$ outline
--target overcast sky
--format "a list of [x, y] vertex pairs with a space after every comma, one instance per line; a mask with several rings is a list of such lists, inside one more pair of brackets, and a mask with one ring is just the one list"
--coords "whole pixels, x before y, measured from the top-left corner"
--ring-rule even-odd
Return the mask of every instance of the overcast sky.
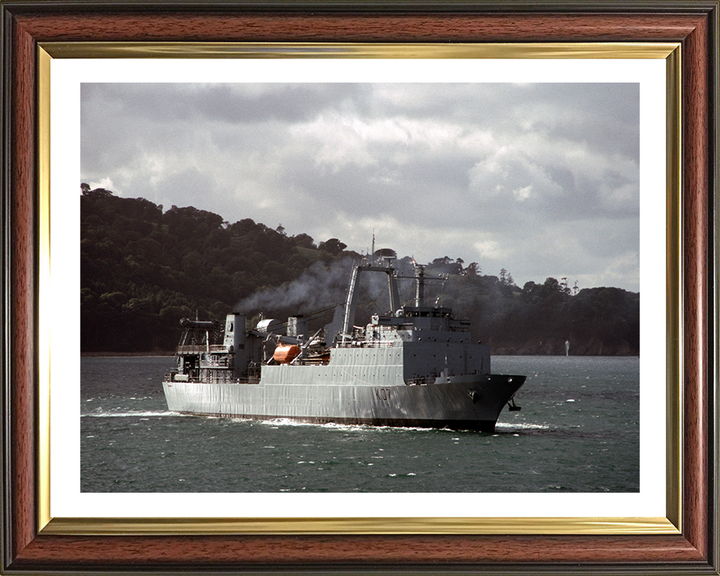
[[163, 206], [192, 206], [220, 214], [231, 223], [247, 217], [273, 228], [281, 224], [289, 235], [308, 233], [318, 243], [334, 236], [359, 253], [370, 249], [374, 230], [377, 247], [390, 247], [423, 263], [442, 256], [478, 263], [483, 273], [496, 275], [505, 267], [521, 288], [525, 282], [567, 277], [570, 287], [616, 286], [636, 292], [639, 287], [639, 87], [634, 84], [116, 84], [82, 84], [82, 181], [127, 197], [143, 197]]

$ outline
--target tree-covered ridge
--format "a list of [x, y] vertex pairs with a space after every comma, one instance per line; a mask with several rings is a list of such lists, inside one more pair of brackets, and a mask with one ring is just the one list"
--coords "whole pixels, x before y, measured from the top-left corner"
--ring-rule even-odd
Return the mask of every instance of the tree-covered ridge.
[[452, 307], [458, 316], [469, 318], [472, 323], [473, 336], [491, 345], [494, 354], [564, 354], [567, 340], [572, 355], [639, 355], [639, 294], [612, 287], [589, 288], [575, 291], [553, 278], [548, 278], [542, 283], [528, 282], [521, 288], [506, 280], [493, 276], [474, 277], [468, 275], [450, 277], [443, 302]]
[[[231, 224], [216, 214], [191, 207], [165, 209], [142, 198], [121, 198], [104, 189], [92, 190], [83, 184], [81, 203], [81, 340], [82, 351], [133, 352], [169, 351], [176, 347], [180, 317], [223, 318], [228, 311], [240, 308], [249, 315], [261, 312], [281, 318], [302, 308], [328, 306], [342, 302], [352, 260], [360, 257], [335, 237], [318, 244], [307, 234], [288, 236], [282, 226], [272, 229], [248, 218]], [[428, 292], [430, 301], [437, 296], [459, 316], [473, 320], [473, 337], [491, 345], [494, 353], [563, 354], [568, 339], [573, 354], [639, 354], [639, 295], [615, 288], [595, 288], [576, 291], [550, 277], [542, 284], [528, 282], [520, 289], [504, 269], [499, 276], [483, 275], [479, 265], [443, 257], [435, 260], [426, 267], [427, 276], [444, 275], [445, 280]], [[398, 259], [398, 268], [412, 272], [411, 258]], [[360, 316], [369, 314], [370, 307], [359, 306]]]
[[190, 207], [179, 208], [173, 205], [168, 211], [144, 199], [120, 198], [106, 190], [83, 187], [81, 206], [81, 336], [83, 351], [137, 351], [170, 350], [177, 344], [179, 319], [185, 317], [222, 318], [237, 302], [259, 290], [293, 280], [316, 261], [331, 262], [340, 256], [346, 246], [332, 238], [316, 247], [312, 238], [304, 234], [288, 237], [280, 227], [274, 230], [248, 219], [228, 225], [220, 215]]

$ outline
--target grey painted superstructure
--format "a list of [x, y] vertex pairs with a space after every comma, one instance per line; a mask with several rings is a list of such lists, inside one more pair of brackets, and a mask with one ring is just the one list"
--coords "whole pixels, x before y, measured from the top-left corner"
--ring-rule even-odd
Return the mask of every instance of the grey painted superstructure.
[[[290, 318], [286, 329], [281, 322], [264, 320], [253, 330], [246, 330], [245, 317], [229, 313], [224, 326], [210, 322], [183, 320], [184, 333], [177, 354], [178, 369], [165, 378], [163, 385], [169, 409], [175, 412], [251, 418], [286, 418], [306, 421], [401, 426], [444, 427], [492, 431], [505, 404], [516, 410], [512, 397], [525, 381], [525, 375], [491, 375], [490, 346], [470, 342], [469, 323], [453, 319], [449, 308], [425, 306], [422, 300], [424, 278], [422, 267], [417, 268], [415, 305], [399, 307], [396, 275], [389, 259], [383, 265], [365, 262], [355, 265], [346, 303], [336, 312], [336, 321], [321, 333], [308, 334], [307, 324], [301, 317]], [[364, 272], [387, 274], [391, 314], [374, 316], [366, 327], [353, 327], [357, 277]]]

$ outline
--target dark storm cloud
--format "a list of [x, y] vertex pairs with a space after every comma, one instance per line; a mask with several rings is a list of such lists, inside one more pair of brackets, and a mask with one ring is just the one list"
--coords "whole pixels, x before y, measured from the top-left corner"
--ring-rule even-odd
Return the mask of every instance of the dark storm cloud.
[[85, 84], [82, 90], [82, 180], [104, 184], [122, 195], [145, 197], [163, 205], [190, 205], [217, 212], [230, 222], [249, 217], [273, 227], [281, 222], [290, 234], [308, 233], [318, 241], [337, 236], [357, 251], [366, 249], [374, 230], [381, 242], [423, 260], [447, 255], [479, 262], [485, 272], [497, 274], [501, 266], [511, 271], [517, 282], [551, 276], [573, 276], [586, 286], [600, 281], [637, 289], [639, 150], [639, 92], [637, 84], [565, 84]]

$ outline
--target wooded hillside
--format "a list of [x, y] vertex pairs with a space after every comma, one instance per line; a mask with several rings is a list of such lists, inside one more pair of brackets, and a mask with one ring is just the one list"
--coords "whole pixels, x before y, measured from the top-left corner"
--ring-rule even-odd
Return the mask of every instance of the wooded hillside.
[[[179, 337], [179, 321], [181, 317], [222, 319], [228, 311], [239, 310], [250, 317], [259, 313], [283, 319], [288, 314], [308, 312], [342, 302], [349, 278], [352, 261], [361, 255], [347, 250], [341, 239], [332, 238], [318, 244], [307, 233], [289, 237], [280, 225], [275, 230], [249, 219], [229, 224], [220, 215], [190, 207], [166, 209], [144, 199], [121, 198], [104, 189], [91, 190], [83, 184], [81, 203], [81, 342], [82, 352], [153, 352], [173, 350]], [[480, 265], [446, 257], [437, 258], [425, 268], [428, 277], [444, 275], [444, 281], [428, 282], [428, 300], [440, 298], [443, 306], [453, 307], [455, 316], [473, 320], [473, 337], [491, 345], [495, 354], [564, 354], [566, 340], [570, 341], [571, 354], [637, 355], [639, 351], [639, 294], [616, 288], [600, 287], [574, 291], [554, 278], [518, 287], [505, 269], [497, 276], [483, 275]], [[361, 322], [371, 312], [373, 299], [384, 306], [382, 286], [365, 285], [366, 302], [359, 310]], [[399, 269], [411, 271], [412, 261], [406, 256], [397, 262]], [[411, 281], [406, 281], [402, 294], [407, 301], [412, 297]]]

